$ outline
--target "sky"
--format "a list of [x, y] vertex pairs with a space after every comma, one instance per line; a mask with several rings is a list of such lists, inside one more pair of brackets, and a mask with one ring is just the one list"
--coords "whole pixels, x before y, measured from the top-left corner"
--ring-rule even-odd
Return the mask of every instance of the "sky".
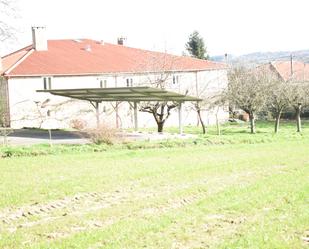
[[118, 37], [123, 36], [127, 38], [126, 45], [133, 47], [167, 52], [177, 54], [182, 54], [190, 33], [197, 29], [204, 39], [208, 52], [211, 56], [227, 54], [239, 55], [259, 51], [269, 52], [274, 51], [287, 51], [309, 49], [309, 32], [308, 28], [309, 18], [309, 0], [192, 0], [188, 1], [182, 0], [66, 0], [16, 0], [17, 16], [11, 23], [17, 29], [15, 41], [10, 41], [0, 45], [0, 51], [1, 55], [22, 47], [31, 44], [31, 26], [46, 26], [48, 39], [68, 39], [87, 38], [116, 43]]

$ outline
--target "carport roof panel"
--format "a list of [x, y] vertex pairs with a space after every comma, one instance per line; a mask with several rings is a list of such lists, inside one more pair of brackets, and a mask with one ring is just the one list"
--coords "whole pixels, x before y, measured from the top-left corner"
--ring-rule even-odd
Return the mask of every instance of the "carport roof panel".
[[181, 101], [202, 101], [199, 98], [191, 96], [181, 94], [163, 89], [158, 88], [146, 87], [119, 87], [115, 88], [91, 88], [69, 89], [55, 89], [41, 90], [37, 90], [37, 92], [41, 92], [50, 93], [56, 95], [78, 99], [92, 101], [96, 102], [109, 101]]

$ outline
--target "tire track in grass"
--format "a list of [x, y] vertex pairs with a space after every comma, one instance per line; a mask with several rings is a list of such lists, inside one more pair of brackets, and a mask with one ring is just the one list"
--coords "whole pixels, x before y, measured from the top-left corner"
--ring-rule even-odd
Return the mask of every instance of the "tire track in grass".
[[[271, 212], [278, 212], [280, 209], [282, 214], [280, 219], [286, 219], [286, 214], [284, 208], [286, 205], [286, 199], [283, 203], [284, 197], [275, 199], [270, 202], [266, 201], [257, 210], [253, 210], [245, 215], [243, 213], [235, 212], [228, 212], [224, 215], [218, 215], [214, 214], [214, 222], [210, 223], [206, 221], [212, 220], [210, 215], [206, 215], [202, 222], [198, 226], [191, 224], [186, 224], [185, 226], [187, 230], [193, 229], [199, 231], [199, 236], [195, 236], [192, 240], [182, 242], [175, 240], [173, 248], [217, 248], [220, 243], [211, 243], [214, 241], [222, 241], [227, 237], [231, 238], [236, 236], [239, 237], [244, 233], [244, 229], [248, 228], [254, 224], [258, 224], [262, 220]], [[296, 236], [292, 231], [290, 236], [295, 236], [296, 240], [300, 239], [304, 245], [309, 245], [309, 231], [305, 230], [304, 232], [296, 232]], [[279, 179], [285, 179], [282, 175], [288, 171], [280, 171], [284, 168], [282, 166], [278, 166], [279, 172], [283, 173]], [[261, 192], [255, 194], [267, 195], [267, 191], [273, 191], [266, 188]], [[264, 179], [266, 187], [269, 180], [273, 180], [273, 178], [267, 179], [267, 175], [264, 174]], [[177, 229], [182, 224], [176, 223], [173, 229]], [[255, 188], [253, 185], [248, 187], [254, 192]], [[289, 173], [293, 174], [295, 169], [290, 169]], [[277, 172], [268, 175], [274, 175], [278, 176]], [[201, 230], [203, 230], [203, 236], [201, 236]], [[298, 177], [295, 174], [293, 178]], [[243, 193], [245, 197], [247, 194]]]
[[[109, 193], [103, 192], [93, 192], [74, 195], [73, 197], [68, 197], [44, 204], [34, 203], [36, 204], [23, 206], [15, 210], [8, 209], [1, 212], [0, 215], [0, 222], [2, 222], [2, 226], [9, 227], [10, 232], [13, 232], [22, 227], [30, 227], [41, 223], [45, 221], [49, 221], [70, 215], [75, 215], [92, 212], [103, 209], [109, 208], [116, 205], [120, 205], [126, 202], [135, 201], [142, 199], [154, 198], [162, 195], [167, 195], [177, 190], [184, 190], [191, 187], [193, 185], [204, 183], [204, 179], [198, 181], [175, 186], [169, 185], [159, 187], [154, 190], [143, 189], [137, 192], [133, 187], [128, 192], [128, 189], [118, 190]], [[58, 212], [62, 212], [62, 216], [54, 216]]]
[[[130, 214], [126, 214], [115, 217], [111, 217], [104, 221], [91, 220], [84, 225], [79, 227], [70, 225], [67, 233], [56, 232], [43, 235], [50, 240], [65, 238], [82, 231], [94, 229], [102, 229], [114, 224], [121, 220], [132, 217], [141, 218], [163, 215], [171, 211], [183, 208], [199, 201], [208, 196], [218, 193], [230, 186], [237, 184], [244, 186], [258, 180], [256, 172], [251, 172], [245, 171], [229, 175], [207, 179], [201, 179], [184, 184], [169, 185], [158, 187], [154, 190], [141, 189], [140, 191], [136, 191], [134, 188], [114, 191], [109, 193], [104, 192], [102, 193], [97, 192], [80, 194], [51, 202], [46, 204], [38, 204], [25, 206], [15, 210], [8, 210], [0, 214], [3, 223], [6, 230], [13, 233], [22, 228], [27, 229], [37, 225], [48, 224], [57, 220], [62, 220], [65, 216], [82, 217], [88, 214], [92, 214], [103, 209], [110, 208], [114, 206], [122, 206], [129, 202], [136, 201], [138, 202], [162, 196], [169, 196], [174, 194], [178, 191], [185, 191], [197, 186], [206, 187], [211, 186], [213, 187], [203, 191], [196, 191], [191, 195], [183, 197], [170, 198], [161, 205], [151, 206], [137, 210]], [[275, 173], [276, 167], [274, 167], [274, 172], [266, 174], [263, 171], [260, 177], [265, 177]], [[56, 215], [55, 212], [63, 212], [63, 215]], [[34, 217], [38, 220], [31, 221]]]

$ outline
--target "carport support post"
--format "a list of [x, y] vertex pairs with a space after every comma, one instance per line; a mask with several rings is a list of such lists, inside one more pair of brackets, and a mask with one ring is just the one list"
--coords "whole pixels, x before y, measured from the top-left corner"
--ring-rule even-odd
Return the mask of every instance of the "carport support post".
[[99, 102], [95, 102], [96, 117], [97, 128], [99, 128], [100, 124], [99, 108]]
[[179, 118], [179, 134], [183, 134], [183, 129], [182, 114], [182, 102], [179, 102], [178, 110]]
[[138, 112], [137, 103], [135, 100], [133, 104], [134, 104], [134, 129], [137, 133], [138, 129]]

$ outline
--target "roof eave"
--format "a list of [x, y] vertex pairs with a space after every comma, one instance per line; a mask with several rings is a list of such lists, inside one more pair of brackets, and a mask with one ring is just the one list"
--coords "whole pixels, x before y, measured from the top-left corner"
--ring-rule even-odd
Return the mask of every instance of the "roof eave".
[[3, 70], [2, 75], [6, 77], [10, 77], [10, 72], [13, 70], [22, 62], [30, 55], [33, 53], [34, 49], [30, 49], [29, 51], [18, 60], [11, 66], [4, 71]]
[[[96, 75], [94, 76], [101, 75], [109, 75], [122, 74], [126, 75], [137, 74], [144, 74], [159, 73], [162, 71], [136, 71], [138, 72], [130, 71], [120, 71], [118, 72], [95, 72], [75, 73], [61, 73], [31, 74], [11, 74], [6, 72], [5, 75], [6, 76], [10, 78], [19, 77], [35, 77], [54, 76], [58, 77], [65, 76], [87, 76]], [[229, 67], [223, 68], [217, 68], [197, 69], [189, 69], [179, 70], [181, 69], [175, 70], [168, 70], [164, 72], [166, 73], [180, 73], [184, 72], [188, 73], [193, 72], [214, 71], [219, 70], [227, 70], [228, 68]]]

